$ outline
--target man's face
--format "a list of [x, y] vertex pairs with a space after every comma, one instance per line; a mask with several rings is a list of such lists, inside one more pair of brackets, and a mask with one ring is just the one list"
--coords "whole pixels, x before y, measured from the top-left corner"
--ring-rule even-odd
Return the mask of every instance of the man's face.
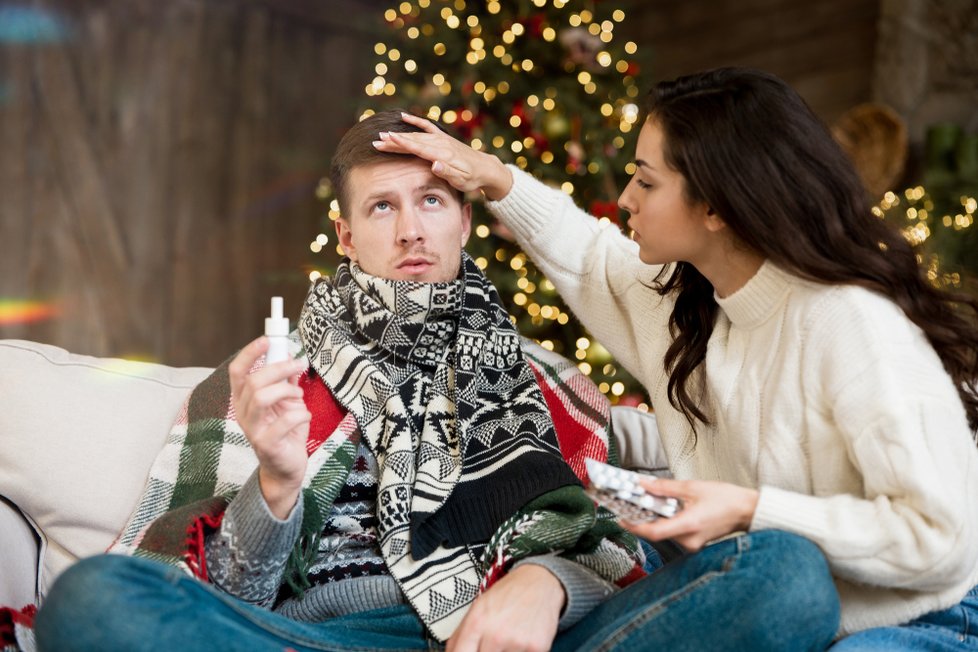
[[347, 181], [349, 191], [348, 214], [336, 221], [336, 230], [340, 243], [347, 255], [369, 274], [387, 279], [426, 282], [448, 282], [458, 276], [462, 249], [469, 236], [471, 224], [471, 206], [459, 202], [456, 191], [446, 182], [432, 174], [428, 161], [406, 157], [402, 160], [381, 162], [352, 168]]

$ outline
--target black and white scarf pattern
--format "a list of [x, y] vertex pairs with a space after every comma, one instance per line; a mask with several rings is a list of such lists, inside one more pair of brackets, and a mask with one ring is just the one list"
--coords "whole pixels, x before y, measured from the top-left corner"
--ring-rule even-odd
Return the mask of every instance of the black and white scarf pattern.
[[299, 322], [299, 332], [311, 364], [341, 404], [353, 414], [379, 465], [378, 513], [381, 550], [391, 572], [416, 610], [435, 634], [452, 631], [477, 593], [481, 578], [475, 556], [500, 525], [534, 497], [579, 481], [562, 459], [552, 420], [535, 378], [523, 356], [519, 337], [491, 283], [464, 252], [459, 279], [444, 284], [392, 281], [372, 276], [345, 260], [332, 278], [320, 279], [309, 294]]

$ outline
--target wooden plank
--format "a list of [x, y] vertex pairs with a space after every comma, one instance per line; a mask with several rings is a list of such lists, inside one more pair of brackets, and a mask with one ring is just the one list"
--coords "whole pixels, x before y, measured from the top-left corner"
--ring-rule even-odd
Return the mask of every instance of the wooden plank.
[[51, 134], [54, 147], [53, 160], [59, 171], [58, 184], [72, 213], [72, 225], [78, 239], [78, 245], [85, 252], [83, 268], [79, 272], [89, 275], [98, 287], [98, 310], [113, 327], [111, 339], [123, 339], [129, 315], [119, 297], [124, 295], [124, 274], [132, 265], [120, 220], [107, 196], [109, 190], [101, 166], [100, 156], [90, 130], [78, 91], [79, 80], [73, 75], [67, 51], [61, 47], [40, 51], [34, 61], [35, 71], [34, 80], [39, 92], [39, 103], [45, 131]]
[[[846, 108], [840, 102], [864, 102], [871, 97], [872, 66], [877, 38], [876, 33], [879, 8], [877, 0], [821, 0], [803, 3], [792, 0], [752, 0], [709, 2], [702, 0], [665, 0], [643, 3], [630, 12], [623, 28], [627, 36], [651, 51], [651, 69], [644, 77], [646, 83], [719, 66], [734, 65], [757, 67], [777, 74], [801, 91], [817, 113], [827, 120], [833, 119]], [[838, 86], [831, 88], [807, 79], [823, 79], [830, 75]]]

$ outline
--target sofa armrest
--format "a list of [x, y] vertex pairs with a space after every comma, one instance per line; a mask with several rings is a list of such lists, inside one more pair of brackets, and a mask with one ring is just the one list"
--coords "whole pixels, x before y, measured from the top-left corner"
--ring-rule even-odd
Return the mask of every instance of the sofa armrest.
[[668, 460], [661, 442], [656, 417], [653, 413], [644, 412], [632, 407], [616, 406], [611, 408], [612, 431], [620, 452], [622, 467], [633, 470], [652, 473], [665, 477], [671, 476], [668, 466]]
[[14, 504], [0, 495], [0, 550], [4, 551], [0, 559], [0, 606], [6, 606], [16, 609], [37, 602], [37, 581], [39, 566], [41, 540], [33, 525]]
[[[78, 559], [104, 552], [121, 530], [142, 492], [150, 467], [191, 389], [212, 371], [205, 368], [176, 368], [158, 364], [78, 355], [50, 345], [20, 340], [0, 340], [0, 494], [16, 505], [41, 535], [40, 564], [36, 589], [42, 600], [58, 574]], [[0, 548], [5, 582], [7, 569], [6, 548]]]

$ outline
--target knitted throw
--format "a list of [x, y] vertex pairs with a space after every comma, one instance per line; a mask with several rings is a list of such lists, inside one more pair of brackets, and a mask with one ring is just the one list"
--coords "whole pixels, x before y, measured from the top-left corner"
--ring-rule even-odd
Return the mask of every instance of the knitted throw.
[[[577, 421], [607, 443], [608, 408], [595, 388], [591, 395], [560, 388], [560, 374], [542, 365], [531, 369], [524, 358], [520, 340], [490, 283], [465, 255], [460, 280], [442, 284], [394, 282], [369, 276], [353, 264], [343, 264], [333, 279], [323, 279], [312, 288], [302, 314], [294, 353], [303, 348], [313, 367], [305, 382], [322, 382], [347, 414], [336, 427], [313, 442], [303, 493], [303, 533], [293, 557], [299, 569], [315, 546], [324, 518], [348, 475], [361, 435], [379, 462], [378, 531], [383, 558], [408, 599], [436, 639], [448, 639], [473, 599], [518, 558], [558, 550], [621, 585], [639, 577], [635, 540], [594, 509], [565, 460], [539, 380], [573, 398], [569, 407]], [[206, 564], [200, 553], [203, 536], [218, 525], [223, 510], [257, 465], [252, 451], [233, 417], [225, 364], [195, 389], [152, 470], [146, 492], [114, 548], [180, 565], [206, 580]]]

